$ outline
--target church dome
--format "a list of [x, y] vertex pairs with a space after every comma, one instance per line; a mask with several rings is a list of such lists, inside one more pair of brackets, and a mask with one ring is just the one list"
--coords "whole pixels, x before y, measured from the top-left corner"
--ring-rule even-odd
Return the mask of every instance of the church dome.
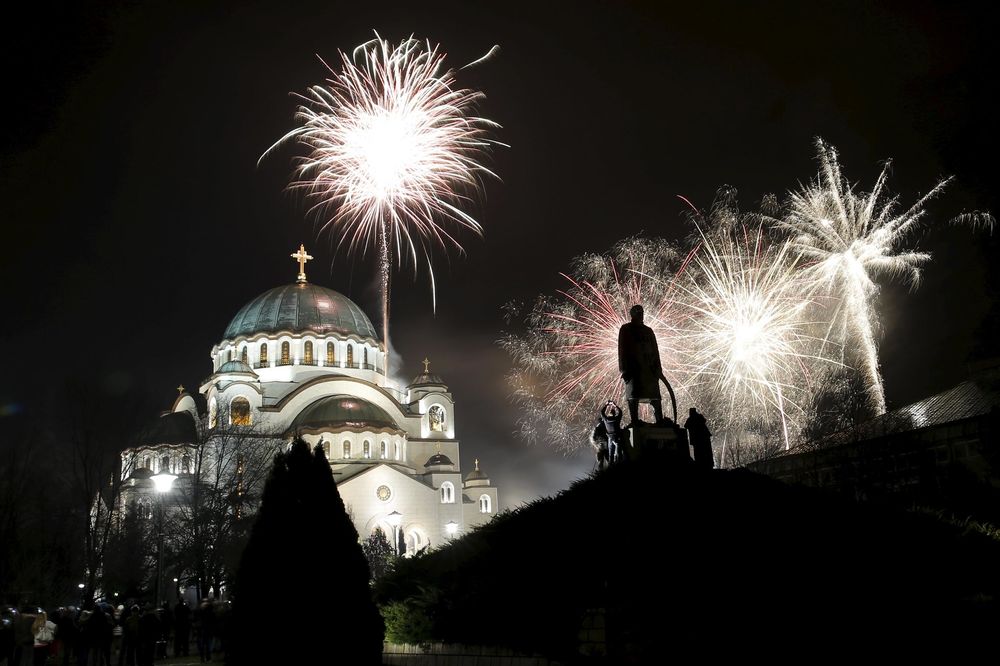
[[197, 442], [198, 436], [196, 425], [191, 413], [186, 411], [172, 412], [161, 416], [142, 430], [138, 441], [145, 445], [167, 445], [188, 444]]
[[223, 364], [217, 372], [220, 374], [223, 373], [247, 373], [256, 376], [256, 374], [249, 365], [238, 360], [232, 360]]
[[469, 487], [481, 487], [490, 485], [489, 477], [479, 468], [479, 460], [475, 459], [475, 469], [467, 475], [464, 480], [465, 485]]
[[447, 456], [439, 452], [434, 455], [425, 463], [424, 467], [445, 466], [453, 466], [454, 464]]
[[403, 432], [388, 413], [379, 406], [357, 397], [345, 395], [335, 395], [318, 399], [301, 411], [289, 427], [290, 432], [304, 431], [357, 430]]
[[299, 282], [269, 290], [247, 303], [231, 321], [224, 334], [224, 339], [230, 340], [243, 336], [251, 336], [258, 333], [273, 333], [284, 332], [297, 333], [309, 331], [320, 333], [338, 333], [345, 336], [351, 335], [378, 340], [376, 331], [366, 314], [351, 300], [337, 291], [306, 282]]

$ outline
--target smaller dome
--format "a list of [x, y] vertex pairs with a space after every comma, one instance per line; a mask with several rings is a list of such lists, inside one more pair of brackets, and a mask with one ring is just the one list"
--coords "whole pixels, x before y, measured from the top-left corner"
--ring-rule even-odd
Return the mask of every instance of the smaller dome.
[[195, 422], [190, 412], [181, 411], [168, 413], [160, 417], [146, 427], [141, 433], [138, 440], [142, 445], [153, 446], [164, 444], [168, 445], [189, 444], [199, 441]]
[[301, 411], [291, 424], [288, 432], [309, 432], [351, 430], [355, 431], [372, 430], [370, 431], [401, 433], [402, 431], [390, 415], [380, 407], [361, 398], [347, 395], [334, 395], [318, 399]]
[[424, 367], [424, 371], [413, 379], [409, 385], [411, 387], [423, 385], [431, 385], [446, 386], [442, 379], [439, 375], [431, 373], [429, 372], [430, 361], [425, 358], [423, 362]]
[[439, 452], [433, 456], [425, 463], [425, 467], [444, 466], [453, 466], [454, 464], [447, 456]]
[[222, 365], [217, 372], [217, 374], [230, 373], [235, 373], [250, 374], [256, 377], [257, 375], [249, 365], [239, 360], [231, 360]]
[[477, 458], [475, 461], [475, 469], [467, 475], [464, 480], [465, 483], [476, 482], [486, 482], [472, 485], [489, 485], [489, 478], [479, 467], [479, 462]]

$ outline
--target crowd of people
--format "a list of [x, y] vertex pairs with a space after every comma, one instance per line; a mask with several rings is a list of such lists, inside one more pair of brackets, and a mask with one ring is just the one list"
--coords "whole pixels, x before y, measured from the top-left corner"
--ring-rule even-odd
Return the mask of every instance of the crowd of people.
[[0, 665], [9, 666], [113, 666], [151, 666], [156, 660], [174, 656], [190, 656], [192, 640], [202, 663], [213, 661], [213, 654], [224, 654], [230, 610], [230, 603], [206, 599], [192, 609], [183, 599], [171, 607], [168, 603], [157, 609], [150, 604], [127, 603], [116, 607], [102, 599], [81, 609], [71, 606], [58, 608], [50, 614], [37, 607], [0, 607]]

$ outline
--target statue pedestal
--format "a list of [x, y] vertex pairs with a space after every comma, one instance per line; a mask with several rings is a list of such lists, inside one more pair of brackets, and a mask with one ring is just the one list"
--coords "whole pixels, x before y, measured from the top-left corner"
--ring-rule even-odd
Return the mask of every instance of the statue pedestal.
[[649, 426], [630, 429], [632, 440], [632, 452], [634, 457], [639, 458], [646, 456], [666, 457], [686, 461], [691, 460], [686, 429], [675, 426]]

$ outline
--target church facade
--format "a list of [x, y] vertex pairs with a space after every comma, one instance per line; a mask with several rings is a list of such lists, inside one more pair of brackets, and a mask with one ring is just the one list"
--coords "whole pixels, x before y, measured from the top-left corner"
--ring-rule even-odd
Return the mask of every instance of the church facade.
[[298, 280], [262, 293], [239, 310], [210, 352], [212, 371], [193, 395], [182, 390], [171, 409], [147, 430], [137, 446], [122, 453], [125, 502], [148, 508], [156, 501], [153, 476], [172, 475], [178, 484], [194, 484], [196, 439], [245, 429], [248, 437], [272, 438], [280, 448], [298, 437], [321, 449], [329, 460], [339, 491], [362, 539], [380, 527], [389, 538], [405, 541], [407, 554], [442, 544], [489, 520], [498, 509], [498, 491], [476, 461], [473, 469], [463, 476], [454, 397], [441, 376], [432, 372], [426, 358], [421, 372], [405, 387], [396, 386], [387, 379], [385, 347], [367, 315], [342, 293], [307, 282], [304, 266], [308, 256], [300, 246]]

